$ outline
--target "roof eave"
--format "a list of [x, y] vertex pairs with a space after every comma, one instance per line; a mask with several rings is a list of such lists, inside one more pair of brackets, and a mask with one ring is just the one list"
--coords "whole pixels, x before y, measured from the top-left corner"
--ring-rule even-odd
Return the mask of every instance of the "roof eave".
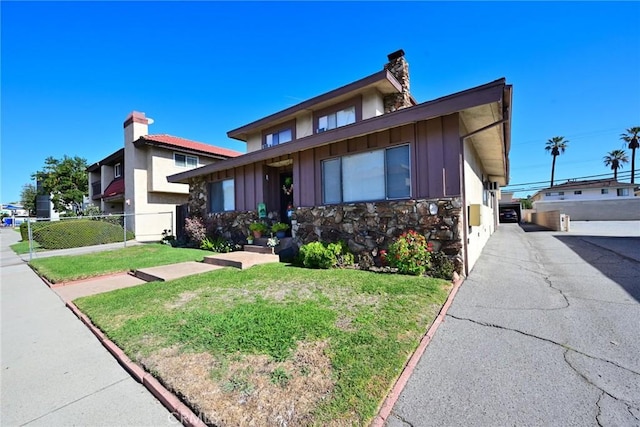
[[505, 78], [493, 82], [407, 108], [342, 127], [309, 136], [293, 142], [251, 152], [238, 157], [228, 159], [222, 162], [215, 163], [166, 177], [169, 182], [180, 183], [188, 183], [189, 179], [203, 175], [277, 157], [352, 138], [415, 122], [450, 114], [479, 105], [500, 101], [504, 95]]
[[148, 139], [143, 136], [142, 135], [139, 139], [133, 142], [134, 146], [138, 148], [143, 145], [147, 145], [152, 146], [159, 147], [191, 154], [196, 154], [202, 156], [206, 156], [210, 158], [221, 160], [225, 160], [233, 157], [220, 154], [215, 154], [202, 150], [197, 149], [178, 146], [171, 144], [159, 141]]
[[[316, 105], [323, 103], [333, 98], [339, 97], [351, 93], [355, 94], [360, 90], [370, 85], [383, 81], [389, 82], [395, 89], [398, 93], [402, 91], [402, 87], [400, 83], [389, 71], [385, 69], [363, 78], [357, 81], [317, 96], [308, 100], [260, 119], [238, 128], [227, 132], [228, 137], [246, 142], [248, 133], [270, 125], [276, 122], [288, 120], [297, 113], [304, 110], [313, 110]], [[413, 97], [411, 97], [413, 104], [417, 103]]]

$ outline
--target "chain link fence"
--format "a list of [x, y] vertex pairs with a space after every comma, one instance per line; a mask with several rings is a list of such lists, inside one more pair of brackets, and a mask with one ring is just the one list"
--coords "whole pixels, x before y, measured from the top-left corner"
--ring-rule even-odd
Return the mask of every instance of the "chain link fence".
[[49, 256], [54, 251], [66, 250], [63, 253], [72, 253], [89, 252], [93, 250], [102, 250], [128, 246], [126, 242], [139, 241], [149, 242], [160, 241], [164, 237], [172, 234], [174, 226], [174, 212], [161, 212], [141, 214], [117, 214], [64, 217], [58, 219], [38, 218], [29, 218], [20, 227], [23, 242], [29, 240], [29, 260], [45, 253]]

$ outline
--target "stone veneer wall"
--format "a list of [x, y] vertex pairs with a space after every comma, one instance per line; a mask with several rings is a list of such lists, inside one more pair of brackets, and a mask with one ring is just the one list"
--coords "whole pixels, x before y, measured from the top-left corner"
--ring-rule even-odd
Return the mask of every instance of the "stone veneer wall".
[[[299, 245], [315, 241], [332, 242], [345, 241], [361, 266], [365, 267], [373, 265], [381, 249], [385, 249], [402, 233], [411, 229], [419, 232], [434, 244], [434, 250], [443, 252], [453, 260], [458, 273], [462, 273], [464, 264], [463, 253], [461, 208], [462, 204], [460, 198], [432, 200], [414, 200], [337, 205], [306, 208], [297, 208], [293, 215], [294, 222], [293, 229]], [[434, 216], [429, 213], [429, 203], [437, 203], [439, 212]]]
[[190, 189], [188, 199], [188, 217], [197, 217], [204, 218], [207, 211], [206, 207], [207, 199], [207, 183], [205, 177], [198, 177], [189, 179], [189, 187]]
[[384, 105], [384, 112], [387, 113], [411, 106], [410, 91], [410, 85], [408, 63], [404, 57], [404, 51], [402, 55], [390, 61], [385, 67], [390, 73], [394, 75], [402, 87], [402, 92], [388, 95], [384, 97], [383, 101]]

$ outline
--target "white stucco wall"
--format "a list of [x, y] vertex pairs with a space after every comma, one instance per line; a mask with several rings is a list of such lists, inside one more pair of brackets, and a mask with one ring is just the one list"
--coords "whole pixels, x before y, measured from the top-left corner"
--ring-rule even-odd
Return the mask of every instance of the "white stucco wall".
[[[629, 193], [625, 196], [618, 196], [617, 193], [618, 188], [612, 187], [603, 187], [601, 188], [577, 189], [568, 189], [564, 190], [558, 189], [549, 190], [541, 192], [535, 200], [553, 201], [558, 200], [605, 200], [618, 199], [633, 198], [634, 194], [631, 188], [627, 188], [626, 192]], [[607, 191], [606, 195], [601, 193], [603, 189]], [[581, 194], [575, 194], [576, 191], [581, 191]], [[550, 196], [546, 194], [550, 192]]]
[[464, 142], [464, 186], [467, 212], [470, 205], [481, 205], [481, 224], [478, 226], [472, 226], [467, 228], [467, 264], [470, 272], [479, 257], [483, 248], [491, 235], [495, 230], [495, 225], [497, 222], [497, 201], [493, 193], [487, 191], [487, 202], [484, 201], [485, 191], [482, 179], [483, 175], [483, 171], [482, 166], [474, 149], [470, 142]]
[[384, 108], [383, 95], [376, 90], [373, 90], [364, 94], [363, 93], [362, 103], [363, 101], [362, 110], [362, 119], [364, 120], [384, 114]]

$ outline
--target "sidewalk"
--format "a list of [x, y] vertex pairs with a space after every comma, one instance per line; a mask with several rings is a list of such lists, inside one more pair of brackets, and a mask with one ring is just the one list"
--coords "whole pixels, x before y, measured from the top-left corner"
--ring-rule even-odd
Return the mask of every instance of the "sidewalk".
[[178, 421], [140, 384], [129, 375], [64, 304], [8, 246], [20, 240], [19, 234], [9, 229], [0, 229], [1, 297], [1, 367], [0, 424], [4, 426], [29, 425], [74, 425], [141, 426], [179, 425]]

